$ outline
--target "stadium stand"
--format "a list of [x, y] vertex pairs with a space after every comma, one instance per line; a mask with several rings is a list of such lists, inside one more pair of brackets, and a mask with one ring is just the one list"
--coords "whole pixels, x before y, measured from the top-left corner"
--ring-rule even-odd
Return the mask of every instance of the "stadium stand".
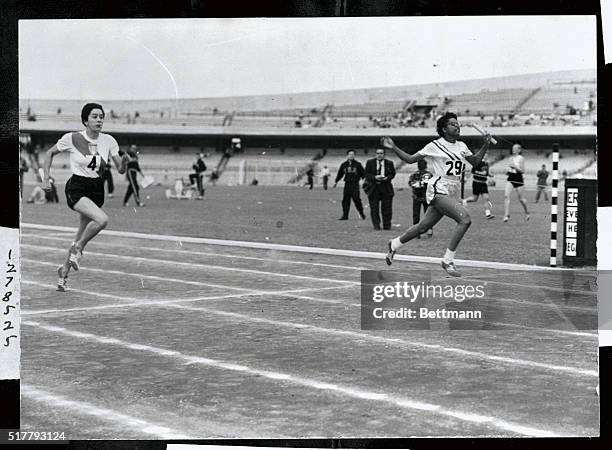
[[596, 84], [578, 84], [574, 85], [568, 84], [561, 86], [556, 86], [544, 87], [538, 91], [538, 93], [527, 101], [521, 108], [526, 112], [536, 114], [567, 114], [570, 107], [575, 109], [589, 112], [593, 110], [595, 106], [596, 96]]
[[[361, 89], [350, 91], [305, 93], [242, 97], [197, 99], [172, 99], [125, 101], [115, 100], [103, 101], [107, 123], [116, 124], [121, 132], [138, 134], [147, 131], [130, 125], [145, 125], [149, 128], [166, 125], [186, 127], [185, 133], [196, 135], [205, 133], [197, 128], [214, 127], [219, 129], [204, 131], [223, 136], [246, 129], [272, 135], [279, 129], [322, 128], [321, 136], [333, 136], [334, 129], [352, 129], [357, 136], [365, 128], [392, 128], [415, 127], [434, 131], [436, 115], [448, 110], [457, 112], [463, 125], [473, 121], [486, 128], [527, 126], [525, 134], [538, 133], [533, 127], [565, 127], [563, 135], [569, 127], [597, 125], [596, 84], [594, 70], [564, 73], [537, 74], [514, 77], [404, 87]], [[325, 163], [334, 177], [338, 167], [345, 158], [345, 148], [330, 149], [323, 159], [316, 160], [321, 149], [304, 148], [302, 143], [296, 148], [246, 148], [227, 161], [226, 174], [218, 181], [223, 184], [250, 182], [249, 178], [257, 178], [264, 184], [300, 183], [300, 174], [308, 164], [315, 162], [315, 175]], [[172, 152], [173, 143], [166, 140], [154, 148], [140, 147], [143, 168], [165, 184], [188, 175], [198, 148], [183, 147], [180, 152]], [[55, 123], [60, 130], [77, 126], [83, 101], [20, 99], [20, 125], [36, 120], [45, 123], [41, 130], [50, 129], [49, 124]], [[562, 150], [561, 168], [568, 173], [588, 177], [596, 176], [593, 151]], [[528, 186], [542, 163], [552, 165], [546, 151], [525, 151]], [[210, 155], [206, 161], [209, 175], [222, 158], [221, 143], [208, 140], [206, 152]], [[490, 149], [489, 156], [494, 172], [505, 173], [508, 150]], [[398, 159], [394, 159], [398, 169], [397, 186], [407, 186], [407, 178], [414, 169], [412, 165], [402, 165]], [[359, 146], [356, 158], [364, 163], [370, 156]], [[522, 135], [522, 131], [509, 131], [506, 135]], [[177, 145], [192, 145], [187, 138]], [[413, 133], [422, 137], [423, 129]], [[57, 181], [63, 181], [60, 173]], [[591, 144], [578, 144], [585, 147]]]
[[459, 114], [487, 115], [515, 113], [519, 104], [528, 96], [532, 93], [532, 90], [526, 89], [504, 89], [506, 90], [488, 91], [484, 91], [476, 93], [468, 93], [449, 97], [450, 100], [444, 109], [455, 111]]

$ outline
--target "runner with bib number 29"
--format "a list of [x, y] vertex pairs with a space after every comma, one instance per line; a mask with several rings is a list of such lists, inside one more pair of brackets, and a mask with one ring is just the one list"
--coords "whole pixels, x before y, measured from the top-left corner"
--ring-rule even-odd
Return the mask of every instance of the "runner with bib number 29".
[[395, 254], [401, 246], [430, 229], [445, 216], [452, 218], [456, 223], [450, 242], [441, 263], [442, 267], [449, 275], [457, 277], [461, 275], [456, 268], [454, 261], [455, 252], [458, 245], [471, 224], [471, 220], [467, 208], [462, 205], [460, 197], [461, 177], [466, 168], [467, 163], [476, 167], [482, 160], [488, 148], [491, 138], [489, 134], [484, 135], [484, 143], [477, 153], [473, 154], [464, 142], [458, 140], [460, 133], [460, 125], [456, 114], [447, 112], [437, 120], [437, 131], [440, 138], [432, 141], [416, 153], [411, 155], [397, 147], [391, 138], [385, 136], [381, 140], [381, 146], [394, 151], [400, 159], [411, 164], [423, 159], [427, 161], [429, 170], [434, 174], [429, 181], [426, 193], [426, 200], [429, 206], [422, 220], [408, 229], [405, 233], [388, 242], [388, 253], [386, 257], [387, 264], [391, 265]]

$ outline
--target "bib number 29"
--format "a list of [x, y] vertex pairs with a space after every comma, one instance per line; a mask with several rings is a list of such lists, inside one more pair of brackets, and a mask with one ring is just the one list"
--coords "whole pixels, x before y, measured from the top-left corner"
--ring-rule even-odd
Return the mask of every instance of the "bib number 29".
[[446, 161], [446, 165], [449, 166], [446, 175], [453, 176], [460, 176], [463, 171], [464, 166], [462, 162], [460, 161]]

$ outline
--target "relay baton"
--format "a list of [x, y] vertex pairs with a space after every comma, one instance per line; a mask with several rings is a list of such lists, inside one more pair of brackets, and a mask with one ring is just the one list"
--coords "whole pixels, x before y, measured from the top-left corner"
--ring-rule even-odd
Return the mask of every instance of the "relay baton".
[[[473, 123], [469, 124], [469, 125], [477, 131], [484, 136], [486, 133], [486, 131], [485, 131], [476, 124]], [[490, 142], [494, 145], [498, 144], [497, 143], [497, 140], [491, 136]]]

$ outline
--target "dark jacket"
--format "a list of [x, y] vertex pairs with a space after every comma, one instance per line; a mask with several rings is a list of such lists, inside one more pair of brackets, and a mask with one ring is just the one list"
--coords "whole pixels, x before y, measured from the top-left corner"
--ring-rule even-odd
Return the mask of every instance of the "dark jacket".
[[131, 159], [127, 164], [126, 173], [126, 177], [133, 176], [135, 177], [137, 172], [138, 173], [142, 174], [139, 164], [138, 160], [136, 159]]
[[412, 188], [413, 198], [423, 200], [425, 199], [428, 181], [433, 177], [432, 173], [426, 170], [418, 170], [410, 175], [409, 180], [409, 186]]
[[358, 161], [354, 160], [351, 161], [347, 160], [340, 165], [335, 181], [337, 184], [343, 177], [346, 184], [357, 183], [364, 177], [364, 169], [362, 165]]
[[206, 171], [207, 167], [202, 158], [198, 158], [198, 159], [194, 165], [193, 163], [192, 169], [197, 173], [201, 173], [205, 171]]
[[372, 187], [371, 191], [365, 190], [368, 195], [375, 193], [381, 193], [392, 196], [395, 194], [391, 182], [395, 175], [396, 174], [394, 164], [392, 161], [385, 159], [383, 160], [385, 171], [385, 180], [380, 181], [375, 178], [377, 174], [377, 159], [374, 158], [367, 161], [365, 169], [365, 177], [367, 181]]

